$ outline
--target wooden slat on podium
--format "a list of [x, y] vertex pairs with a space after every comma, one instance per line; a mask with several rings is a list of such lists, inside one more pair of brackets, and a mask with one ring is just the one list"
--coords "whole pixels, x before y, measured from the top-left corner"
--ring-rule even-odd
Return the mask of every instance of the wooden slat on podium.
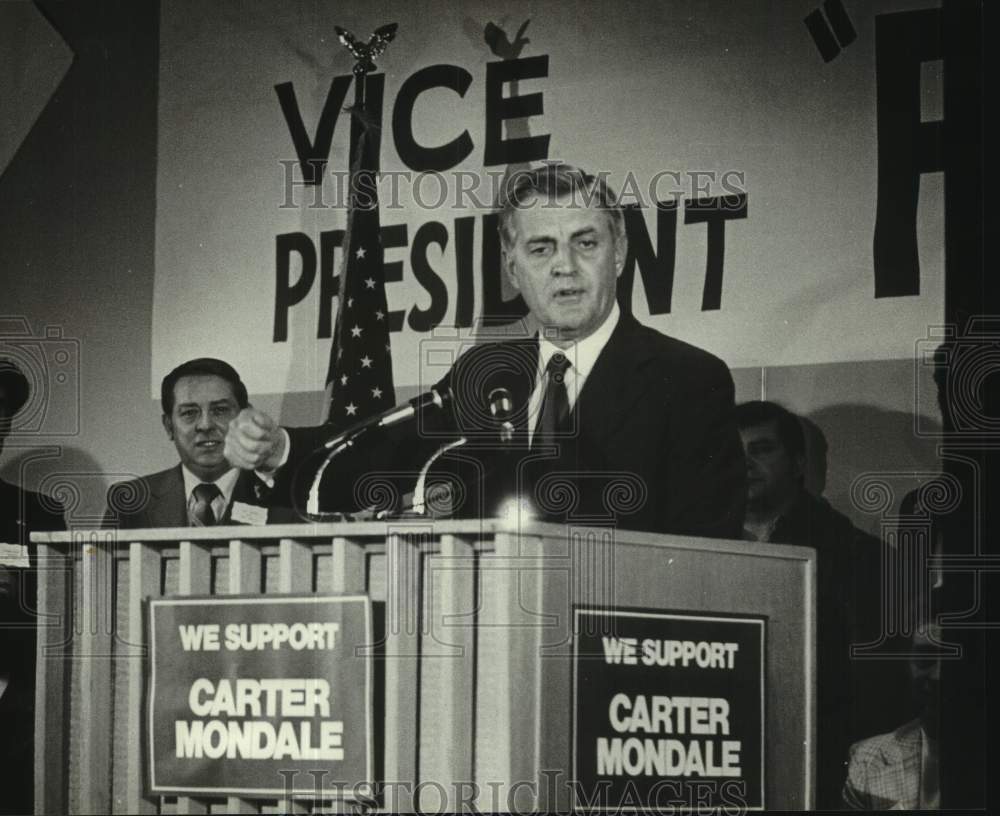
[[90, 725], [81, 735], [80, 751], [82, 788], [77, 809], [90, 813], [107, 813], [111, 812], [112, 700], [111, 664], [112, 659], [113, 605], [114, 533], [91, 531], [80, 536], [77, 544], [83, 548], [82, 573], [84, 596], [79, 654], [81, 688], [79, 717]]
[[390, 812], [413, 811], [413, 784], [417, 779], [417, 757], [419, 710], [417, 690], [419, 686], [420, 557], [419, 546], [408, 536], [391, 532], [386, 538], [386, 578], [387, 594], [386, 617], [385, 714], [385, 781], [389, 784], [383, 807]]
[[[298, 540], [282, 538], [279, 547], [279, 572], [278, 591], [282, 593], [309, 592], [312, 586], [312, 551], [308, 545]], [[289, 798], [283, 802], [284, 812], [290, 814], [306, 814], [309, 809], [304, 800]]]
[[367, 591], [366, 584], [364, 547], [356, 540], [338, 536], [332, 540], [332, 569], [330, 591], [337, 593], [362, 593]]
[[[161, 564], [158, 548], [138, 542], [132, 542], [127, 545], [129, 549], [128, 643], [133, 655], [129, 658], [126, 705], [126, 726], [128, 733], [136, 735], [146, 733], [142, 719], [145, 678], [148, 666], [147, 656], [135, 656], [146, 648], [144, 599], [159, 596], [161, 583]], [[132, 814], [157, 813], [160, 798], [150, 798], [142, 795], [149, 775], [144, 765], [145, 747], [140, 745], [138, 750], [128, 751], [126, 755], [126, 791], [125, 812]]]
[[279, 550], [279, 592], [285, 593], [298, 592], [310, 592], [312, 585], [312, 552], [309, 546], [301, 541], [290, 539], [281, 539]]
[[436, 554], [426, 556], [423, 587], [426, 636], [422, 638], [420, 727], [421, 743], [419, 770], [421, 780], [450, 780], [459, 785], [423, 786], [416, 806], [423, 810], [456, 812], [461, 809], [460, 799], [469, 797], [463, 785], [474, 781], [474, 748], [475, 620], [476, 584], [474, 546], [471, 538], [454, 535], [441, 536]]
[[[493, 553], [481, 560], [480, 568], [481, 608], [479, 619], [476, 713], [475, 779], [480, 782], [480, 797], [476, 807], [484, 811], [506, 810], [520, 803], [525, 810], [533, 810], [533, 802], [524, 806], [521, 799], [507, 801], [510, 796], [523, 797], [535, 774], [536, 749], [534, 713], [537, 709], [537, 660], [538, 634], [533, 623], [524, 615], [524, 609], [539, 609], [538, 605], [525, 607], [526, 602], [536, 604], [534, 583], [541, 575], [531, 575], [533, 560], [523, 557], [530, 539], [501, 533], [495, 536]], [[487, 780], [494, 786], [482, 785]]]
[[68, 742], [71, 719], [69, 713], [69, 653], [72, 648], [71, 637], [73, 630], [71, 593], [72, 581], [72, 558], [64, 544], [41, 544], [36, 546], [39, 569], [38, 582], [38, 608], [44, 617], [40, 620], [36, 668], [35, 749], [34, 801], [37, 813], [66, 813], [69, 770]]
[[[179, 546], [180, 558], [178, 578], [178, 595], [208, 595], [211, 590], [211, 550], [209, 542], [193, 541], [181, 541]], [[180, 796], [177, 801], [176, 814], [203, 814], [209, 812], [209, 804], [200, 798]]]
[[[260, 592], [263, 561], [259, 547], [239, 540], [232, 540], [229, 544], [228, 567], [228, 594], [252, 594]], [[259, 814], [259, 807], [255, 801], [234, 796], [227, 797], [226, 812], [230, 814]]]

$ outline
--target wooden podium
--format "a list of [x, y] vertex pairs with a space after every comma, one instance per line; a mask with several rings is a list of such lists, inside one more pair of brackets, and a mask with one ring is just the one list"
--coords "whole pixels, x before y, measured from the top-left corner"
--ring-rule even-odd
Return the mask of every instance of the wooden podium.
[[608, 528], [505, 521], [404, 521], [74, 532], [32, 535], [38, 553], [40, 621], [37, 678], [35, 788], [37, 813], [314, 812], [351, 808], [350, 803], [149, 797], [143, 719], [148, 665], [144, 601], [165, 596], [263, 593], [366, 593], [383, 612], [385, 637], [382, 678], [375, 686], [376, 762], [383, 810], [565, 811], [579, 803], [568, 784], [574, 765], [574, 612], [580, 608], [751, 617], [764, 621], [763, 792], [767, 809], [805, 809], [813, 806], [815, 723], [815, 554], [807, 548], [644, 534]]

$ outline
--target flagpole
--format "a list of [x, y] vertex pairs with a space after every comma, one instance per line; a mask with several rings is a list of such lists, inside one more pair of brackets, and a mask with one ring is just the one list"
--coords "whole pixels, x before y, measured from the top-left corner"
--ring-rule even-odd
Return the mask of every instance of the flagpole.
[[365, 102], [366, 80], [368, 71], [365, 65], [361, 62], [357, 62], [353, 69], [355, 76], [355, 90], [354, 109], [362, 116], [365, 110]]
[[[375, 62], [395, 36], [395, 23], [378, 28], [365, 43], [341, 27], [335, 27], [338, 38], [356, 60], [352, 70], [355, 80], [354, 104], [348, 109], [351, 116], [351, 143], [353, 148], [349, 157], [349, 186], [346, 224], [342, 243], [343, 253], [338, 276], [338, 303], [326, 383], [327, 424], [345, 427], [387, 407], [381, 401], [394, 399], [388, 331], [388, 310], [386, 306], [375, 179], [378, 162], [377, 148], [379, 120], [367, 112], [367, 76], [376, 69]], [[360, 192], [371, 189], [372, 195], [367, 200]], [[384, 338], [378, 343], [373, 340], [385, 332]]]
[[[351, 249], [355, 208], [353, 199], [359, 182], [358, 176], [361, 170], [367, 145], [367, 131], [365, 125], [365, 105], [367, 69], [359, 58], [353, 68], [355, 79], [354, 103], [351, 109], [352, 119], [352, 127], [358, 127], [354, 153], [350, 155], [348, 173], [348, 196], [349, 202], [343, 242], [344, 257], [338, 275], [338, 303], [333, 334], [333, 345], [331, 354], [342, 355], [343, 343], [342, 335], [344, 323], [343, 314], [344, 294], [347, 290], [347, 273]], [[335, 419], [330, 412], [332, 397], [329, 382], [325, 390], [327, 414], [326, 423], [332, 423]], [[339, 360], [331, 356], [328, 371], [328, 381], [337, 366]]]

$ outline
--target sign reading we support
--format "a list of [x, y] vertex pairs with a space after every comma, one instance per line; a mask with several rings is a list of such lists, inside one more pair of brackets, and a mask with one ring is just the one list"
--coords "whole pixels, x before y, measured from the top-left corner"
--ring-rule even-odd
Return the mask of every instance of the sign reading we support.
[[360, 648], [371, 644], [371, 603], [367, 596], [223, 597], [152, 600], [148, 606], [152, 663], [148, 694], [148, 730], [150, 789], [153, 794], [347, 797], [372, 781], [372, 658]]
[[659, 810], [672, 807], [763, 809], [764, 805], [764, 620], [598, 609], [576, 609], [574, 629], [574, 707], [573, 768], [578, 808]]

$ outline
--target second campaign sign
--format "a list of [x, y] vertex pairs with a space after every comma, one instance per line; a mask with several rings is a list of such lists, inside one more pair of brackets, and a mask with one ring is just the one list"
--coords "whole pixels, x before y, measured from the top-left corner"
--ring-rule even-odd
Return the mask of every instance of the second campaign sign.
[[372, 781], [371, 655], [371, 603], [366, 596], [226, 597], [151, 600], [149, 606], [150, 642], [152, 665], [148, 693], [148, 738], [152, 794], [263, 796], [313, 795], [345, 798]]
[[633, 609], [575, 609], [574, 642], [574, 775], [577, 807], [592, 809], [642, 810], [735, 808], [740, 811], [764, 808], [764, 623], [762, 619], [648, 612]]

